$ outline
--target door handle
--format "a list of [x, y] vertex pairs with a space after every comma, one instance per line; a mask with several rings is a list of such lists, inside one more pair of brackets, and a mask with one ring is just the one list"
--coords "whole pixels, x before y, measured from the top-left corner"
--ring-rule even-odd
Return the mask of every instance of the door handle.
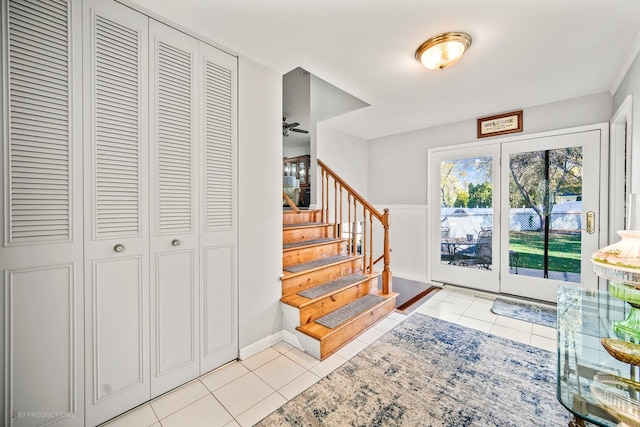
[[116, 244], [114, 247], [114, 251], [120, 253], [118, 252], [123, 252], [125, 249], [124, 245], [120, 244]]
[[590, 234], [594, 234], [595, 232], [595, 212], [591, 211], [588, 211], [586, 217], [587, 221], [586, 228], [586, 232]]
[[174, 246], [179, 246], [181, 243], [181, 241], [177, 239], [175, 239], [170, 243]]

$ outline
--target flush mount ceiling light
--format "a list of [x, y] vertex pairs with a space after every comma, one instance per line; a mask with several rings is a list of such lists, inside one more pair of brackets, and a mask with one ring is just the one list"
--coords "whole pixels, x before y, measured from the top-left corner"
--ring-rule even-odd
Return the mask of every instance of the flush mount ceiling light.
[[425, 41], [416, 51], [415, 56], [426, 68], [434, 70], [442, 70], [456, 63], [462, 56], [471, 44], [471, 38], [468, 34], [459, 32], [448, 32], [440, 34]]

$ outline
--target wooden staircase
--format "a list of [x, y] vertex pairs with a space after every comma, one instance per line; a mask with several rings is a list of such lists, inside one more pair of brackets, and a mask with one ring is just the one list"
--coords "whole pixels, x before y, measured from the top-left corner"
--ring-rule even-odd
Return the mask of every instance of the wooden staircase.
[[[378, 287], [379, 279], [384, 273], [373, 271], [373, 261], [370, 253], [363, 249], [363, 242], [358, 246], [354, 245], [351, 237], [343, 238], [339, 234], [341, 218], [330, 224], [326, 210], [297, 211], [283, 211], [283, 248], [282, 307], [284, 315], [285, 330], [291, 333], [287, 340], [295, 340], [311, 355], [322, 360], [336, 351], [390, 313], [395, 310], [397, 293], [390, 291], [390, 271], [386, 271], [386, 286]], [[348, 309], [352, 313], [338, 322], [337, 326], [328, 327], [316, 322], [328, 315], [335, 316]], [[316, 295], [300, 295], [304, 290]]]

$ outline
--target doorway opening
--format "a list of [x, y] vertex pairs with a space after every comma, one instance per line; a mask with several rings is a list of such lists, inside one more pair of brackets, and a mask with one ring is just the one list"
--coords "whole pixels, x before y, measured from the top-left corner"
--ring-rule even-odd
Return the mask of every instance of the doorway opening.
[[601, 193], [606, 194], [605, 164], [601, 166], [602, 150], [606, 150], [606, 131], [603, 125], [570, 130], [510, 138], [504, 140], [433, 149], [429, 151], [430, 181], [429, 188], [429, 232], [440, 238], [430, 240], [429, 249], [430, 280], [494, 292], [553, 302], [557, 299], [557, 285], [568, 284], [589, 289], [597, 289], [597, 278], [592, 272], [589, 257], [599, 246], [600, 224], [606, 224], [606, 218], [601, 218]]

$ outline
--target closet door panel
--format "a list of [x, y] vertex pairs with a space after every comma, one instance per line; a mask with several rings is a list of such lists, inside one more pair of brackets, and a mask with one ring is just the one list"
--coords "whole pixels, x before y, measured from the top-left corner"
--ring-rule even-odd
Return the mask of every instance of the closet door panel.
[[234, 245], [226, 245], [217, 247], [209, 247], [204, 251], [205, 265], [204, 269], [207, 276], [212, 277], [215, 273], [215, 280], [211, 280], [204, 292], [204, 318], [206, 322], [203, 326], [204, 341], [203, 346], [203, 353], [205, 357], [212, 357], [219, 353], [231, 353], [233, 349], [237, 347], [237, 327], [234, 317], [236, 313], [236, 298], [233, 285], [235, 276], [233, 269], [235, 262]]
[[201, 42], [200, 48], [201, 138], [203, 148], [201, 167], [201, 197], [203, 201], [201, 227], [201, 251], [204, 267], [202, 271], [202, 349], [201, 372], [206, 372], [238, 357], [237, 224], [237, 58]]
[[87, 424], [95, 425], [150, 399], [149, 358], [149, 323], [148, 170], [147, 166], [148, 148], [148, 99], [147, 84], [148, 62], [148, 18], [118, 3], [95, 0], [83, 1], [84, 61], [85, 199], [85, 264], [86, 384]]
[[142, 259], [138, 256], [130, 257], [126, 256], [115, 260], [109, 259], [94, 260], [93, 267], [95, 276], [91, 290], [95, 304], [93, 316], [96, 329], [93, 342], [94, 352], [94, 371], [95, 385], [100, 384], [94, 390], [95, 400], [100, 401], [114, 395], [125, 393], [128, 389], [135, 388], [145, 382], [144, 362], [143, 358], [145, 346], [143, 341], [145, 333], [139, 314], [144, 312], [144, 294], [139, 285], [141, 277], [144, 273]]
[[[196, 284], [194, 280], [194, 260], [193, 251], [158, 253], [156, 260], [158, 277], [156, 291], [156, 328], [157, 332], [154, 349], [157, 353], [157, 365], [154, 366], [156, 375], [160, 377], [197, 361], [197, 352], [194, 348], [194, 336], [195, 324], [194, 313], [198, 312], [195, 302]], [[186, 375], [183, 382], [195, 377], [197, 373], [192, 376]]]
[[197, 40], [154, 20], [150, 20], [150, 124], [151, 227], [151, 352], [152, 396], [158, 395], [199, 376], [199, 291], [197, 173], [198, 144], [197, 133], [197, 64], [198, 44]]
[[0, 5], [1, 81], [0, 127], [2, 131], [0, 173], [0, 189], [3, 207], [0, 214], [0, 340], [2, 347], [0, 354], [0, 424], [8, 426], [82, 426], [84, 418], [83, 367], [82, 278], [82, 181], [80, 108], [82, 88], [80, 56], [71, 54], [82, 46], [81, 33], [73, 30], [80, 27], [81, 2], [67, 0], [3, 0]]
[[9, 369], [6, 385], [9, 396], [9, 406], [3, 426], [39, 426], [45, 421], [53, 422], [57, 425], [82, 425], [83, 404], [82, 397], [83, 385], [77, 381], [82, 378], [81, 363], [76, 353], [79, 312], [76, 305], [78, 286], [73, 264], [10, 270], [5, 270], [6, 320], [7, 341], [10, 345], [6, 355], [6, 365]]

